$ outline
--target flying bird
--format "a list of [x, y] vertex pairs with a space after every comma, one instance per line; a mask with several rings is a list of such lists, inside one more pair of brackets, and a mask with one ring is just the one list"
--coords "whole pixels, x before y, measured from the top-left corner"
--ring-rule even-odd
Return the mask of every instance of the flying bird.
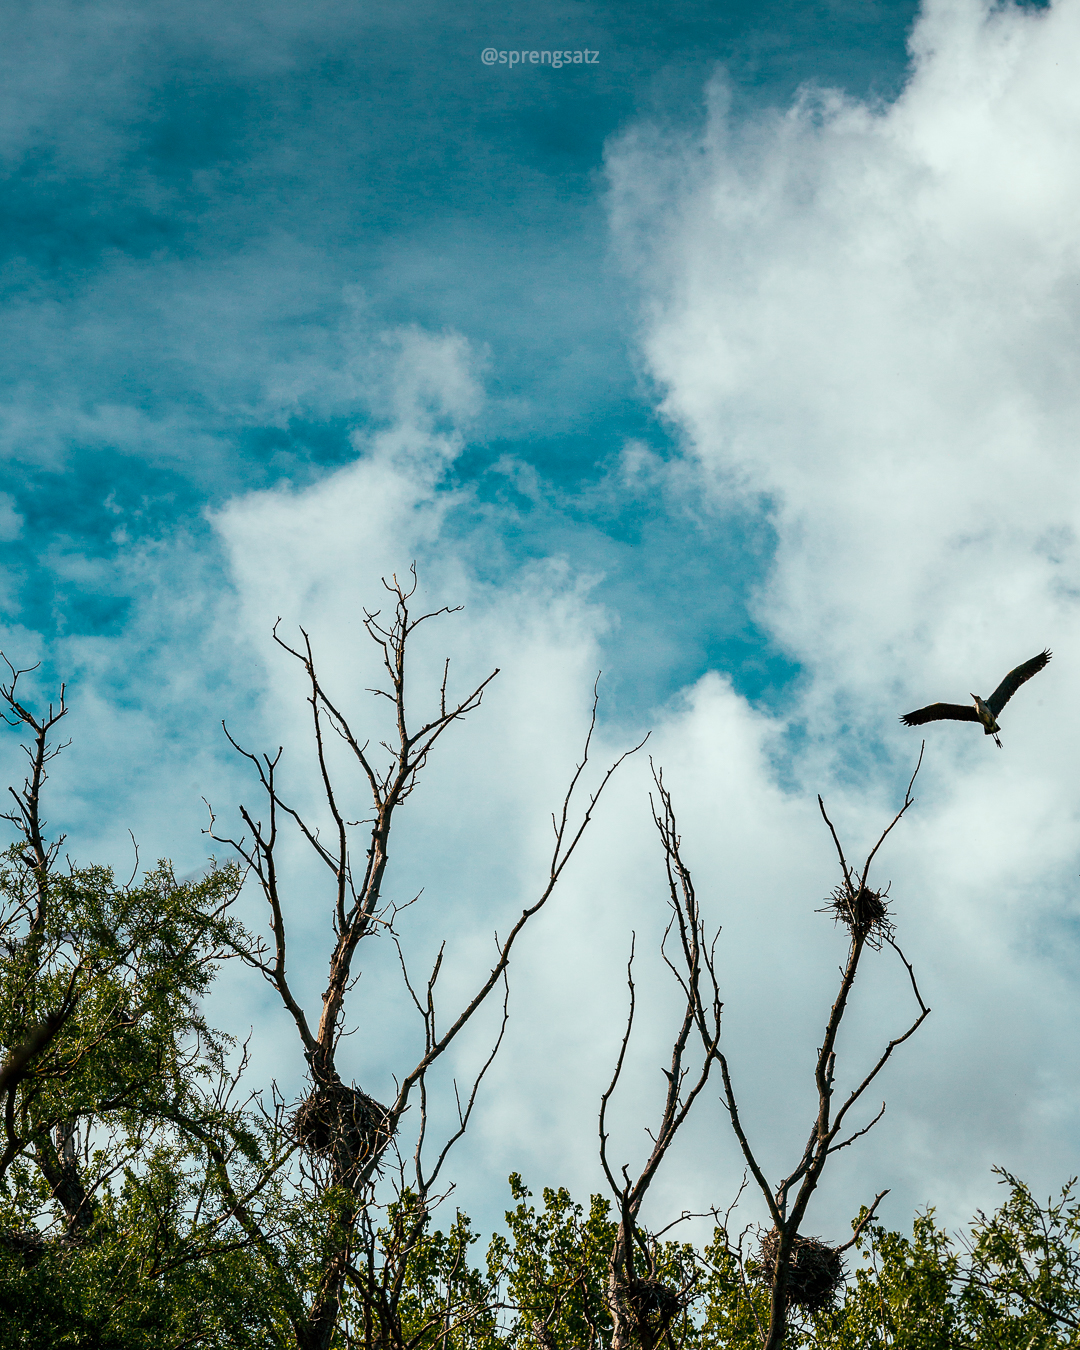
[[981, 723], [985, 734], [993, 736], [998, 748], [1002, 748], [997, 732], [1001, 731], [996, 718], [1022, 684], [1046, 667], [1052, 655], [1048, 649], [1020, 665], [1008, 673], [987, 700], [973, 693], [974, 707], [938, 702], [902, 716], [900, 720], [905, 726], [916, 726], [936, 720], [955, 720]]

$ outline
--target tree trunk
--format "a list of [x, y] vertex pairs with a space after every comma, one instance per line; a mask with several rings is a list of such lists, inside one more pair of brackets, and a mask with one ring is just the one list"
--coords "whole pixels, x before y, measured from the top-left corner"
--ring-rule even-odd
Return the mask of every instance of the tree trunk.
[[84, 1233], [89, 1227], [93, 1218], [93, 1203], [84, 1186], [78, 1171], [75, 1155], [75, 1122], [64, 1122], [56, 1127], [58, 1149], [49, 1137], [38, 1142], [35, 1151], [35, 1161], [50, 1187], [53, 1195], [63, 1208], [67, 1217], [68, 1233], [73, 1236]]

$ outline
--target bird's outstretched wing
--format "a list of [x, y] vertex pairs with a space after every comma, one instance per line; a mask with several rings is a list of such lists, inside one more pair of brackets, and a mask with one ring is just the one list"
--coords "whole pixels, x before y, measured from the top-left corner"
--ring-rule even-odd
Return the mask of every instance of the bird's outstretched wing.
[[905, 726], [915, 726], [936, 720], [952, 720], [977, 722], [980, 720], [974, 707], [970, 705], [957, 705], [939, 702], [902, 716], [900, 720]]
[[1046, 667], [1053, 654], [1048, 650], [1044, 651], [1012, 670], [1003, 680], [986, 702], [995, 718], [1023, 683]]

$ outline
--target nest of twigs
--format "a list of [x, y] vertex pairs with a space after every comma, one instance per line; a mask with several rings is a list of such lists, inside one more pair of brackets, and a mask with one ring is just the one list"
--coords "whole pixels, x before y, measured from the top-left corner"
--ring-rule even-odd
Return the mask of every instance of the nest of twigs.
[[[845, 1267], [842, 1252], [816, 1238], [796, 1236], [791, 1251], [788, 1271], [787, 1298], [789, 1306], [796, 1306], [810, 1312], [818, 1311], [831, 1305], [844, 1281]], [[761, 1278], [768, 1283], [772, 1283], [780, 1242], [780, 1234], [773, 1228], [762, 1237], [760, 1246]]]
[[836, 922], [844, 924], [853, 937], [865, 940], [875, 947], [880, 947], [882, 942], [890, 937], [893, 931], [893, 926], [889, 918], [887, 902], [887, 891], [874, 891], [864, 885], [857, 888], [842, 885], [837, 887], [827, 901], [826, 912], [831, 911]]
[[387, 1120], [388, 1110], [362, 1091], [338, 1081], [317, 1086], [300, 1104], [293, 1116], [293, 1130], [302, 1147], [311, 1154], [322, 1157], [347, 1158], [355, 1166], [382, 1152], [390, 1136]]
[[683, 1309], [683, 1300], [677, 1291], [660, 1281], [648, 1279], [634, 1279], [616, 1285], [616, 1296], [620, 1306], [629, 1321], [637, 1328], [650, 1331], [653, 1336], [662, 1334], [674, 1319]]
[[556, 1350], [555, 1337], [546, 1323], [537, 1318], [533, 1321], [532, 1333], [539, 1350]]
[[43, 1234], [34, 1228], [30, 1230], [6, 1230], [0, 1233], [0, 1246], [22, 1258], [25, 1269], [30, 1270], [43, 1259], [48, 1249], [48, 1244]]

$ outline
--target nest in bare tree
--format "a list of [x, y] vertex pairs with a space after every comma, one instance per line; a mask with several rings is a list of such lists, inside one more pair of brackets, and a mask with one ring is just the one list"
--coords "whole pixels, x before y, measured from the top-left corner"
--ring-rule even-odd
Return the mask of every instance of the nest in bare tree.
[[856, 889], [843, 885], [836, 888], [827, 902], [826, 912], [831, 911], [836, 922], [842, 922], [853, 936], [867, 941], [876, 948], [892, 934], [893, 926], [889, 918], [885, 891], [874, 891], [865, 885]]
[[[845, 1268], [842, 1252], [815, 1238], [796, 1236], [791, 1250], [788, 1274], [787, 1298], [790, 1306], [796, 1306], [811, 1312], [818, 1311], [832, 1304], [844, 1280]], [[780, 1242], [780, 1234], [774, 1228], [762, 1236], [760, 1248], [761, 1279], [772, 1283]]]
[[293, 1128], [296, 1136], [306, 1151], [319, 1156], [347, 1156], [355, 1166], [382, 1152], [390, 1137], [387, 1121], [388, 1110], [362, 1091], [338, 1081], [316, 1087], [300, 1104], [293, 1116]]
[[674, 1319], [683, 1309], [683, 1301], [678, 1292], [658, 1280], [636, 1279], [621, 1283], [616, 1286], [616, 1296], [624, 1313], [632, 1324], [640, 1329], [649, 1331], [655, 1336], [663, 1333]]

